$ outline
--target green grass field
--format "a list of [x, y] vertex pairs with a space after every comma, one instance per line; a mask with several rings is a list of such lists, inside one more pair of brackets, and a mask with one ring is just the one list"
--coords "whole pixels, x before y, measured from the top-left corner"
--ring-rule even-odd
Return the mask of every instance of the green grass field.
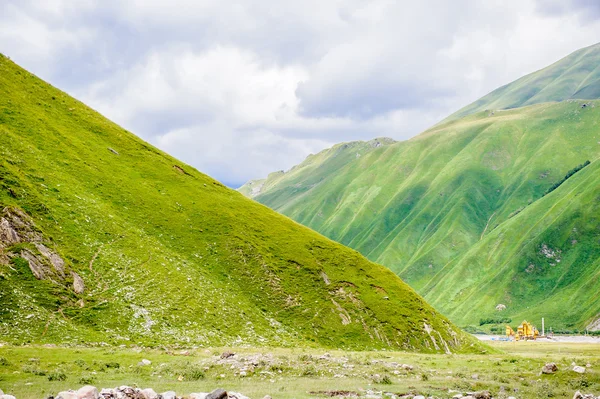
[[[159, 349], [23, 347], [0, 347], [0, 388], [15, 395], [20, 399], [43, 398], [69, 388], [76, 389], [85, 384], [111, 388], [122, 385], [153, 388], [158, 392], [173, 390], [181, 395], [210, 391], [218, 387], [242, 393], [252, 398], [261, 398], [267, 394], [278, 399], [327, 397], [325, 392], [350, 391], [364, 397], [369, 391], [431, 395], [441, 398], [452, 397], [458, 392], [489, 390], [496, 398], [572, 398], [575, 390], [590, 393], [600, 394], [600, 351], [597, 344], [548, 343], [539, 342], [491, 342], [496, 353], [481, 355], [463, 355], [419, 354], [399, 352], [352, 352], [303, 349], [273, 349], [225, 348], [191, 349], [186, 357], [178, 351]], [[548, 362], [556, 362], [560, 371], [552, 375], [540, 375], [541, 367]], [[590, 365], [583, 376], [572, 371], [572, 362], [583, 366]], [[221, 360], [220, 355], [225, 351], [233, 351], [237, 355], [230, 359]], [[141, 359], [148, 359], [153, 363], [148, 366], [138, 366]], [[413, 366], [412, 370], [403, 369], [402, 364]], [[245, 376], [240, 376], [240, 368], [247, 370]], [[250, 363], [256, 364], [250, 368], [245, 365]]]

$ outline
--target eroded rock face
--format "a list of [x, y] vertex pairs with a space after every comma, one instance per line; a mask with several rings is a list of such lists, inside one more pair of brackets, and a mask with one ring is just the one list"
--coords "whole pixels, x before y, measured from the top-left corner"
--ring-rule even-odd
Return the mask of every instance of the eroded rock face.
[[30, 268], [34, 276], [39, 280], [43, 279], [48, 277], [48, 272], [47, 268], [39, 258], [28, 250], [22, 250], [20, 255], [23, 259], [27, 260], [29, 264], [29, 268]]
[[65, 263], [63, 259], [57, 254], [53, 252], [48, 248], [44, 245], [40, 243], [35, 243], [34, 245], [41, 254], [46, 257], [57, 272], [63, 277], [65, 276]]
[[21, 210], [17, 208], [4, 207], [0, 217], [0, 249], [22, 242], [42, 242], [42, 235], [35, 227], [31, 218]]
[[0, 220], [0, 249], [20, 242], [20, 238], [17, 232], [13, 228], [8, 220], [3, 216]]
[[[36, 226], [32, 218], [21, 210], [17, 208], [5, 207], [0, 214], [0, 263], [7, 264], [11, 261], [11, 258], [20, 257], [26, 260], [32, 273], [38, 280], [49, 279], [57, 282], [65, 279], [68, 274], [65, 261], [60, 255], [47, 246], [49, 240], [45, 240], [43, 235]], [[82, 294], [85, 288], [83, 279], [72, 271], [72, 276], [74, 280], [73, 289], [78, 294]], [[23, 244], [20, 250], [10, 249], [17, 244]]]

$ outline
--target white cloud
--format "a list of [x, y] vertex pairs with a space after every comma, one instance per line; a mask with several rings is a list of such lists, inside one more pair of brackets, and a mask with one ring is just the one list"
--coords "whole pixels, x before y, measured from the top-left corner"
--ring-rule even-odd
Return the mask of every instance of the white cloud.
[[73, 94], [142, 137], [217, 178], [233, 184], [280, 169], [287, 169], [310, 153], [337, 142], [387, 135], [401, 140], [418, 133], [454, 111], [499, 86], [542, 67], [583, 46], [590, 45], [599, 37], [598, 7], [586, 0], [570, 0], [568, 7], [552, 0], [499, 1], [479, 2], [472, 0], [411, 2], [343, 0], [309, 0], [302, 2], [266, 0], [241, 0], [224, 3], [216, 0], [179, 0], [85, 1], [49, 0], [42, 2], [9, 0], [0, 4], [0, 50], [27, 68]]

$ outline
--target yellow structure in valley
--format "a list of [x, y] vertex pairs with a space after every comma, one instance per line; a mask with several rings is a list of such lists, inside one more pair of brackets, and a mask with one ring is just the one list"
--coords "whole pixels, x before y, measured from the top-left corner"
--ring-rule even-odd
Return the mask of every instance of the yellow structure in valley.
[[509, 338], [513, 337], [516, 341], [523, 340], [535, 340], [540, 335], [539, 332], [535, 326], [525, 320], [517, 327], [516, 333], [510, 325], [506, 325], [506, 334]]

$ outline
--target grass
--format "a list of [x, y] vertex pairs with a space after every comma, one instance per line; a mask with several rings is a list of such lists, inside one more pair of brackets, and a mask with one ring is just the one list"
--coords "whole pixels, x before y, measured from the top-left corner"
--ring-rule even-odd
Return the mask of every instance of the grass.
[[[31, 241], [1, 248], [0, 254], [0, 336], [9, 343], [132, 344], [158, 347], [162, 345], [308, 346], [364, 349], [391, 348], [431, 352], [446, 351], [479, 351], [483, 348], [451, 324], [389, 270], [253, 201], [162, 152], [6, 59], [0, 56], [0, 212], [25, 211], [32, 225], [19, 233], [39, 236], [38, 240], [64, 259], [64, 277], [44, 260], [48, 278], [39, 281], [31, 274], [24, 250], [43, 258]], [[85, 282], [84, 293], [74, 292], [75, 271]]]
[[[461, 326], [478, 326], [479, 318], [500, 317], [538, 320], [544, 316], [556, 329], [581, 331], [598, 316], [599, 297], [588, 294], [600, 289], [597, 283], [600, 221], [598, 217], [598, 158], [600, 154], [600, 100], [579, 101], [569, 100], [489, 113], [481, 112], [441, 124], [410, 140], [377, 148], [338, 167], [327, 151], [319, 164], [321, 178], [315, 183], [309, 168], [305, 174], [303, 163], [254, 199], [386, 266], [398, 274], [437, 309]], [[588, 159], [592, 162], [547, 195], [543, 195], [574, 168]], [[494, 309], [500, 303], [508, 308], [501, 314]]]
[[[45, 397], [63, 390], [91, 383], [98, 387], [113, 387], [123, 385], [152, 388], [159, 392], [173, 390], [182, 395], [210, 391], [218, 387], [242, 393], [253, 398], [261, 398], [267, 394], [282, 399], [305, 397], [326, 397], [325, 392], [348, 391], [365, 396], [369, 390], [391, 392], [398, 394], [409, 393], [450, 397], [459, 392], [489, 390], [497, 399], [512, 396], [519, 398], [571, 398], [575, 389], [587, 393], [598, 393], [600, 389], [600, 355], [596, 344], [549, 343], [539, 342], [492, 342], [498, 353], [491, 355], [467, 355], [420, 354], [401, 352], [370, 352], [326, 351], [316, 349], [270, 348], [257, 349], [241, 348], [212, 348], [187, 350], [183, 356], [180, 351], [141, 348], [31, 347], [0, 347], [0, 358], [11, 359], [7, 364], [0, 365], [0, 388], [22, 399]], [[541, 367], [548, 362], [556, 362], [560, 371], [552, 375], [540, 375]], [[58, 380], [30, 372], [32, 368], [46, 371], [48, 375], [65, 375], [66, 379]], [[573, 362], [579, 365], [590, 365], [582, 376], [571, 371]], [[232, 351], [237, 355], [223, 361], [219, 355], [225, 351]], [[143, 358], [153, 362], [148, 366], [137, 366]], [[239, 373], [242, 369], [247, 370], [244, 376]], [[409, 364], [413, 369], [403, 368]]]

